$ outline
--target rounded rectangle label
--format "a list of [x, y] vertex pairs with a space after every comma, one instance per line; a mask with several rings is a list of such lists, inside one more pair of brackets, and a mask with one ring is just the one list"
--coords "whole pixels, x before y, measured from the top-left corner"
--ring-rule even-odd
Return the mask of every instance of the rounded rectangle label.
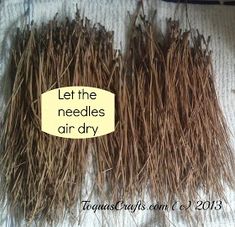
[[113, 132], [115, 127], [115, 95], [108, 91], [94, 87], [78, 86], [72, 86], [68, 87], [63, 87], [51, 90], [46, 92], [41, 95], [41, 130], [49, 134], [65, 138], [79, 139], [82, 138], [91, 138], [101, 136]]

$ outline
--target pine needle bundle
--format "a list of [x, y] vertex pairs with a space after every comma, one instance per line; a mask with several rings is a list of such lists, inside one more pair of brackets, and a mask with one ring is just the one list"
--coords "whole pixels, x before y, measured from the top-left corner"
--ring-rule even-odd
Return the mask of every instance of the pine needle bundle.
[[182, 32], [179, 28], [178, 22], [168, 20], [168, 32], [166, 36], [164, 47], [164, 53], [166, 65], [164, 74], [166, 79], [168, 100], [166, 104], [167, 117], [170, 125], [169, 132], [169, 148], [164, 150], [169, 154], [167, 159], [165, 168], [172, 165], [173, 169], [165, 174], [161, 173], [162, 179], [169, 179], [162, 181], [162, 184], [169, 188], [170, 192], [182, 198], [195, 198], [199, 189], [201, 189], [206, 193], [223, 198], [224, 182], [230, 186], [234, 186], [234, 159], [229, 142], [229, 137], [224, 118], [219, 105], [215, 89], [211, 53], [208, 48], [209, 42], [209, 37], [207, 42], [204, 37], [198, 33], [194, 35], [190, 32]]
[[117, 69], [118, 54], [113, 50], [113, 32], [108, 32], [101, 26], [92, 26], [87, 19], [81, 19], [77, 13], [76, 19], [72, 21], [68, 19], [64, 22], [58, 22], [56, 18], [52, 21], [39, 27], [32, 25], [22, 31], [18, 30], [12, 54], [11, 73], [13, 79], [12, 96], [9, 103], [4, 124], [2, 143], [1, 162], [1, 168], [4, 186], [3, 193], [3, 202], [7, 201], [8, 211], [18, 220], [26, 220], [30, 223], [35, 220], [53, 222], [57, 221], [76, 207], [82, 188], [89, 157], [92, 151], [91, 146], [95, 141], [91, 139], [81, 140], [66, 139], [52, 136], [41, 131], [41, 112], [40, 99], [42, 93], [55, 88], [67, 86], [90, 86], [108, 89], [112, 86], [112, 75], [116, 73]]
[[[228, 129], [217, 98], [214, 82], [214, 76], [211, 53], [209, 49], [209, 37], [207, 41], [199, 32], [195, 35], [190, 31], [181, 32], [178, 21], [167, 20], [167, 33], [163, 36], [158, 35], [153, 21], [147, 21], [144, 16], [139, 15], [140, 22], [135, 22], [129, 41], [127, 72], [131, 72], [130, 109], [132, 117], [129, 129], [129, 144], [128, 155], [123, 159], [124, 169], [128, 169], [132, 178], [127, 178], [126, 188], [131, 187], [137, 192], [147, 188], [150, 196], [158, 201], [171, 203], [176, 200], [180, 200], [184, 204], [190, 200], [195, 201], [198, 197], [199, 191], [203, 191], [209, 198], [225, 198], [224, 189], [226, 184], [234, 189], [234, 158], [229, 139]], [[121, 175], [126, 180], [126, 173], [122, 169], [115, 175]]]

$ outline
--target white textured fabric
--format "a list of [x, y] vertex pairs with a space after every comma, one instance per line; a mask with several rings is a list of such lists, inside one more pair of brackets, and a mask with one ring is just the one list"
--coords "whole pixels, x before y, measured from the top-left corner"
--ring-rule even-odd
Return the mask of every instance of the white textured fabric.
[[[81, 13], [94, 23], [101, 23], [109, 30], [114, 30], [115, 48], [120, 48], [123, 52], [125, 49], [125, 40], [129, 16], [128, 12], [133, 13], [136, 7], [136, 0], [41, 0], [0, 0], [0, 101], [1, 105], [0, 109], [0, 113], [3, 113], [5, 105], [5, 97], [9, 94], [8, 83], [8, 79], [4, 77], [4, 73], [7, 68], [10, 46], [10, 37], [17, 26], [21, 27], [33, 20], [38, 24], [53, 18], [57, 11], [62, 19], [65, 16], [73, 17], [77, 7]], [[217, 92], [221, 106], [231, 131], [231, 141], [235, 149], [235, 93], [232, 92], [235, 90], [235, 7], [222, 6], [188, 5], [188, 15], [192, 27], [197, 29], [206, 36], [211, 35], [212, 41], [210, 46], [213, 52], [214, 69], [216, 76], [216, 86]], [[81, 212], [81, 226], [133, 226], [159, 226], [156, 211], [140, 211], [133, 214], [127, 211], [114, 213], [111, 211], [103, 212], [97, 211], [95, 214], [91, 211]], [[186, 11], [185, 5], [180, 5], [176, 11], [176, 4], [172, 3], [167, 3], [156, 0], [145, 0], [145, 13], [150, 14], [155, 8], [157, 12], [158, 27], [164, 30], [165, 26], [165, 18], [170, 17], [180, 20], [183, 29], [187, 29]], [[213, 226], [217, 227], [221, 226], [230, 227], [235, 226], [235, 191], [227, 190], [227, 196], [228, 204], [224, 204], [224, 210], [213, 212], [211, 219], [205, 218], [204, 226], [208, 227]], [[168, 226], [188, 226], [188, 223], [184, 223], [176, 217], [176, 213], [169, 211], [169, 221]], [[1, 226], [13, 226], [7, 219], [3, 219], [0, 223]], [[60, 226], [69, 226], [68, 222], [63, 222]], [[204, 216], [208, 216], [208, 211], [202, 211]], [[151, 203], [146, 198], [145, 203]], [[223, 211], [227, 211], [226, 218]]]

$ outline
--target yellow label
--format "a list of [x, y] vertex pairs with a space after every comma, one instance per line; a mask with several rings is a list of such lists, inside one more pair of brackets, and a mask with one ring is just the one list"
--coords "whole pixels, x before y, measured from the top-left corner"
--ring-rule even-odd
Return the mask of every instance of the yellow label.
[[114, 94], [108, 91], [93, 87], [77, 86], [72, 86], [70, 87], [63, 87], [51, 90], [46, 92], [41, 95], [41, 130], [49, 134], [60, 137], [77, 139], [82, 138], [91, 138], [104, 135], [114, 131], [115, 125], [115, 101]]

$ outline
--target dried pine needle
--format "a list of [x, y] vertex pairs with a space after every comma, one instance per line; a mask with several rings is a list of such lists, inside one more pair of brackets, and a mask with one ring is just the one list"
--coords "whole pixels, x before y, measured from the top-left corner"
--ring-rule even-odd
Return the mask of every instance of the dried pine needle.
[[[12, 58], [12, 74], [15, 75], [12, 92], [5, 120], [3, 133], [1, 158], [5, 197], [9, 210], [14, 213], [15, 217], [24, 219], [30, 223], [35, 220], [52, 222], [56, 222], [73, 208], [77, 204], [83, 184], [88, 161], [88, 157], [91, 153], [90, 145], [94, 143], [92, 139], [80, 140], [65, 139], [49, 135], [41, 131], [40, 113], [40, 95], [44, 92], [56, 88], [66, 86], [92, 86], [107, 89], [113, 86], [113, 75], [117, 74], [118, 54], [113, 48], [113, 32], [108, 32], [101, 26], [93, 27], [87, 19], [81, 19], [77, 13], [76, 19], [72, 21], [58, 22], [54, 20], [38, 28], [30, 25], [26, 30], [17, 32]], [[99, 154], [101, 158], [103, 154], [101, 150]]]
[[[214, 85], [214, 76], [211, 55], [207, 43], [201, 34], [194, 36], [189, 32], [181, 32], [178, 22], [169, 20], [167, 34], [163, 37], [159, 37], [156, 32], [156, 27], [152, 21], [147, 21], [143, 15], [135, 16], [141, 22], [133, 24], [128, 46], [125, 56], [113, 49], [113, 33], [107, 31], [101, 26], [92, 26], [87, 19], [81, 19], [78, 14], [73, 22], [68, 19], [64, 22], [52, 21], [39, 27], [29, 26], [23, 31], [18, 30], [13, 48], [11, 77], [14, 76], [11, 96], [6, 114], [2, 136], [1, 168], [3, 185], [2, 200], [16, 220], [56, 223], [77, 205], [83, 186], [89, 158], [92, 155], [97, 195], [103, 199], [111, 201], [135, 199], [147, 191], [153, 200], [165, 202], [177, 199], [183, 202], [197, 198], [198, 191], [202, 190], [208, 195], [214, 195], [224, 198], [224, 184], [234, 187], [234, 159], [224, 118], [219, 106]], [[58, 87], [79, 85], [99, 87], [116, 93], [116, 132], [98, 138], [81, 140], [62, 139], [41, 132], [40, 111], [40, 95], [44, 92]]]

